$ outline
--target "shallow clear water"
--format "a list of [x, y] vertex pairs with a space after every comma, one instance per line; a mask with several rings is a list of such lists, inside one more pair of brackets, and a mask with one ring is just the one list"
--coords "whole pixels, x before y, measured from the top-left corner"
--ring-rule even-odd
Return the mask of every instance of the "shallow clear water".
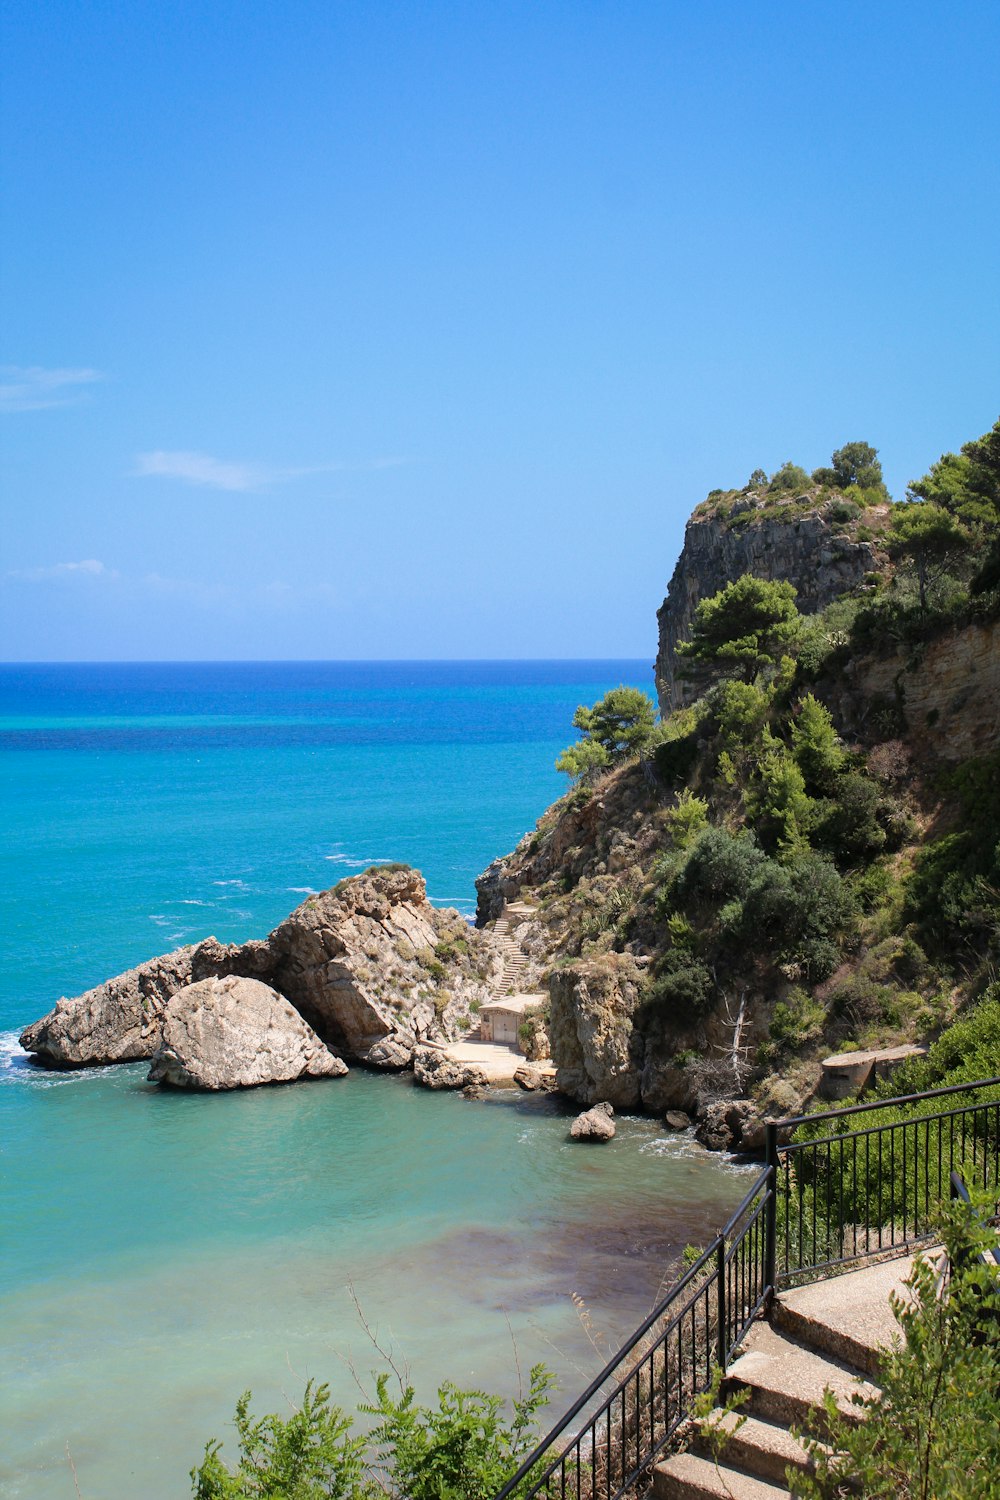
[[[740, 1196], [741, 1175], [645, 1120], [624, 1120], [613, 1144], [590, 1150], [567, 1143], [567, 1116], [554, 1101], [504, 1093], [481, 1103], [415, 1090], [407, 1079], [367, 1075], [215, 1097], [164, 1094], [146, 1083], [144, 1066], [47, 1075], [20, 1056], [12, 1033], [55, 1001], [182, 940], [261, 936], [303, 896], [376, 859], [404, 859], [424, 869], [433, 898], [473, 910], [473, 875], [518, 838], [561, 787], [551, 761], [570, 737], [572, 708], [621, 681], [649, 682], [643, 663], [0, 668], [3, 830], [0, 1094], [3, 1187], [0, 1495], [73, 1500], [75, 1471], [83, 1500], [165, 1499], [189, 1493], [187, 1472], [212, 1434], [225, 1438], [237, 1395], [250, 1385], [260, 1409], [280, 1407], [312, 1376], [330, 1381], [339, 1400], [354, 1404], [354, 1377], [381, 1365], [361, 1317], [405, 1360], [424, 1395], [445, 1377], [511, 1392], [522, 1369], [540, 1358], [558, 1371], [565, 1401], [649, 1306], [664, 1272], [685, 1242], [704, 1238]], [[571, 1298], [583, 1297], [599, 1337], [593, 1348]]]

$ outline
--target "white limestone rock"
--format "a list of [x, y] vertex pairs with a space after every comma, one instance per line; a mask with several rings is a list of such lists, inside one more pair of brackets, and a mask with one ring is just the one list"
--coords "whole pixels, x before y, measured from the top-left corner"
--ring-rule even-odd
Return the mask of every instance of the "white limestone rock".
[[153, 1057], [148, 1080], [180, 1088], [216, 1091], [319, 1077], [336, 1077], [348, 1073], [345, 1063], [330, 1051], [285, 998], [258, 980], [231, 976], [202, 980], [179, 991], [169, 1001], [163, 1014], [161, 1042]]

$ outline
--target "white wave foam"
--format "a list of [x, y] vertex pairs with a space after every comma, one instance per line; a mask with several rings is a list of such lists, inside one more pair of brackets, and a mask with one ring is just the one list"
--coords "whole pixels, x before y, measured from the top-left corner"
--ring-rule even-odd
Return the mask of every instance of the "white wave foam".
[[188, 898], [186, 899], [179, 899], [176, 904], [199, 907], [211, 907], [214, 903]]
[[19, 1043], [19, 1032], [0, 1032], [0, 1084], [6, 1086], [40, 1088], [62, 1086], [79, 1082], [90, 1078], [108, 1076], [116, 1070], [110, 1066], [90, 1069], [63, 1071], [49, 1071], [34, 1064], [31, 1054], [22, 1049]]
[[173, 919], [167, 915], [161, 914], [148, 914], [148, 919], [161, 927], [169, 925]]
[[9, 1032], [0, 1032], [0, 1068], [8, 1069], [22, 1066], [29, 1055], [19, 1044], [19, 1032], [13, 1031]]
[[364, 869], [374, 865], [386, 864], [394, 862], [391, 857], [372, 857], [352, 858], [339, 852], [323, 856], [326, 861], [352, 868]]
[[640, 1153], [663, 1157], [681, 1157], [696, 1156], [703, 1157], [705, 1153], [704, 1148], [695, 1141], [692, 1133], [683, 1132], [669, 1137], [660, 1137], [641, 1143], [638, 1148]]
[[249, 888], [244, 880], [238, 879], [220, 880], [213, 880], [213, 885], [217, 887], [233, 887], [238, 889], [245, 890]]
[[316, 888], [308, 887], [292, 887], [287, 889], [289, 893], [310, 895], [319, 893]]

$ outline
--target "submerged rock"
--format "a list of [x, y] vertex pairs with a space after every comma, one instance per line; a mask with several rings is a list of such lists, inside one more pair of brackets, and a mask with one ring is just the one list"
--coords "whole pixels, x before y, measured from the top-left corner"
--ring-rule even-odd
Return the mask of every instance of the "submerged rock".
[[515, 1084], [525, 1091], [553, 1092], [556, 1088], [555, 1070], [550, 1067], [544, 1068], [528, 1064], [519, 1066], [515, 1071], [513, 1076]]
[[572, 1124], [570, 1134], [572, 1139], [590, 1141], [606, 1141], [615, 1137], [616, 1129], [613, 1117], [614, 1113], [613, 1107], [608, 1102], [601, 1102], [579, 1115]]
[[400, 1071], [410, 1066], [413, 1059], [413, 1047], [404, 1042], [397, 1036], [389, 1036], [378, 1042], [365, 1053], [360, 1060], [372, 1067], [387, 1071]]
[[168, 1001], [163, 1015], [161, 1043], [153, 1057], [148, 1080], [180, 1088], [218, 1090], [250, 1087], [305, 1078], [343, 1076], [348, 1070], [342, 1060], [331, 1052], [284, 997], [256, 979], [230, 976], [201, 980], [180, 990]]

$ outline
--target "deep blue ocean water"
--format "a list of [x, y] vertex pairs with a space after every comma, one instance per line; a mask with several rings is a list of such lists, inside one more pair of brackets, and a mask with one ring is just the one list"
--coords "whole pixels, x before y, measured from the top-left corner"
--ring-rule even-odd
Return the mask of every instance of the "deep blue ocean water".
[[572, 710], [621, 682], [652, 688], [647, 662], [591, 662], [0, 666], [0, 791], [4, 855], [0, 895], [0, 1172], [2, 1180], [0, 1494], [23, 1500], [117, 1500], [182, 1496], [206, 1438], [231, 1436], [227, 1421], [240, 1390], [252, 1385], [262, 1406], [281, 1407], [313, 1374], [353, 1405], [353, 1374], [377, 1366], [354, 1303], [409, 1364], [423, 1394], [446, 1376], [510, 1392], [516, 1384], [513, 1336], [522, 1366], [542, 1358], [558, 1371], [566, 1400], [599, 1364], [570, 1296], [582, 1295], [604, 1343], [620, 1338], [646, 1309], [679, 1246], [708, 1232], [740, 1194], [739, 1175], [643, 1119], [624, 1120], [614, 1143], [594, 1153], [567, 1144], [565, 1112], [552, 1101], [501, 1093], [484, 1104], [424, 1093], [405, 1080], [352, 1073], [348, 1079], [215, 1097], [166, 1095], [146, 1083], [144, 1065], [53, 1075], [32, 1068], [16, 1046], [16, 1030], [66, 996], [184, 941], [261, 937], [308, 894], [378, 860], [403, 860], [423, 870], [432, 900], [474, 912], [474, 876], [515, 842], [565, 786], [552, 761], [573, 736]]

